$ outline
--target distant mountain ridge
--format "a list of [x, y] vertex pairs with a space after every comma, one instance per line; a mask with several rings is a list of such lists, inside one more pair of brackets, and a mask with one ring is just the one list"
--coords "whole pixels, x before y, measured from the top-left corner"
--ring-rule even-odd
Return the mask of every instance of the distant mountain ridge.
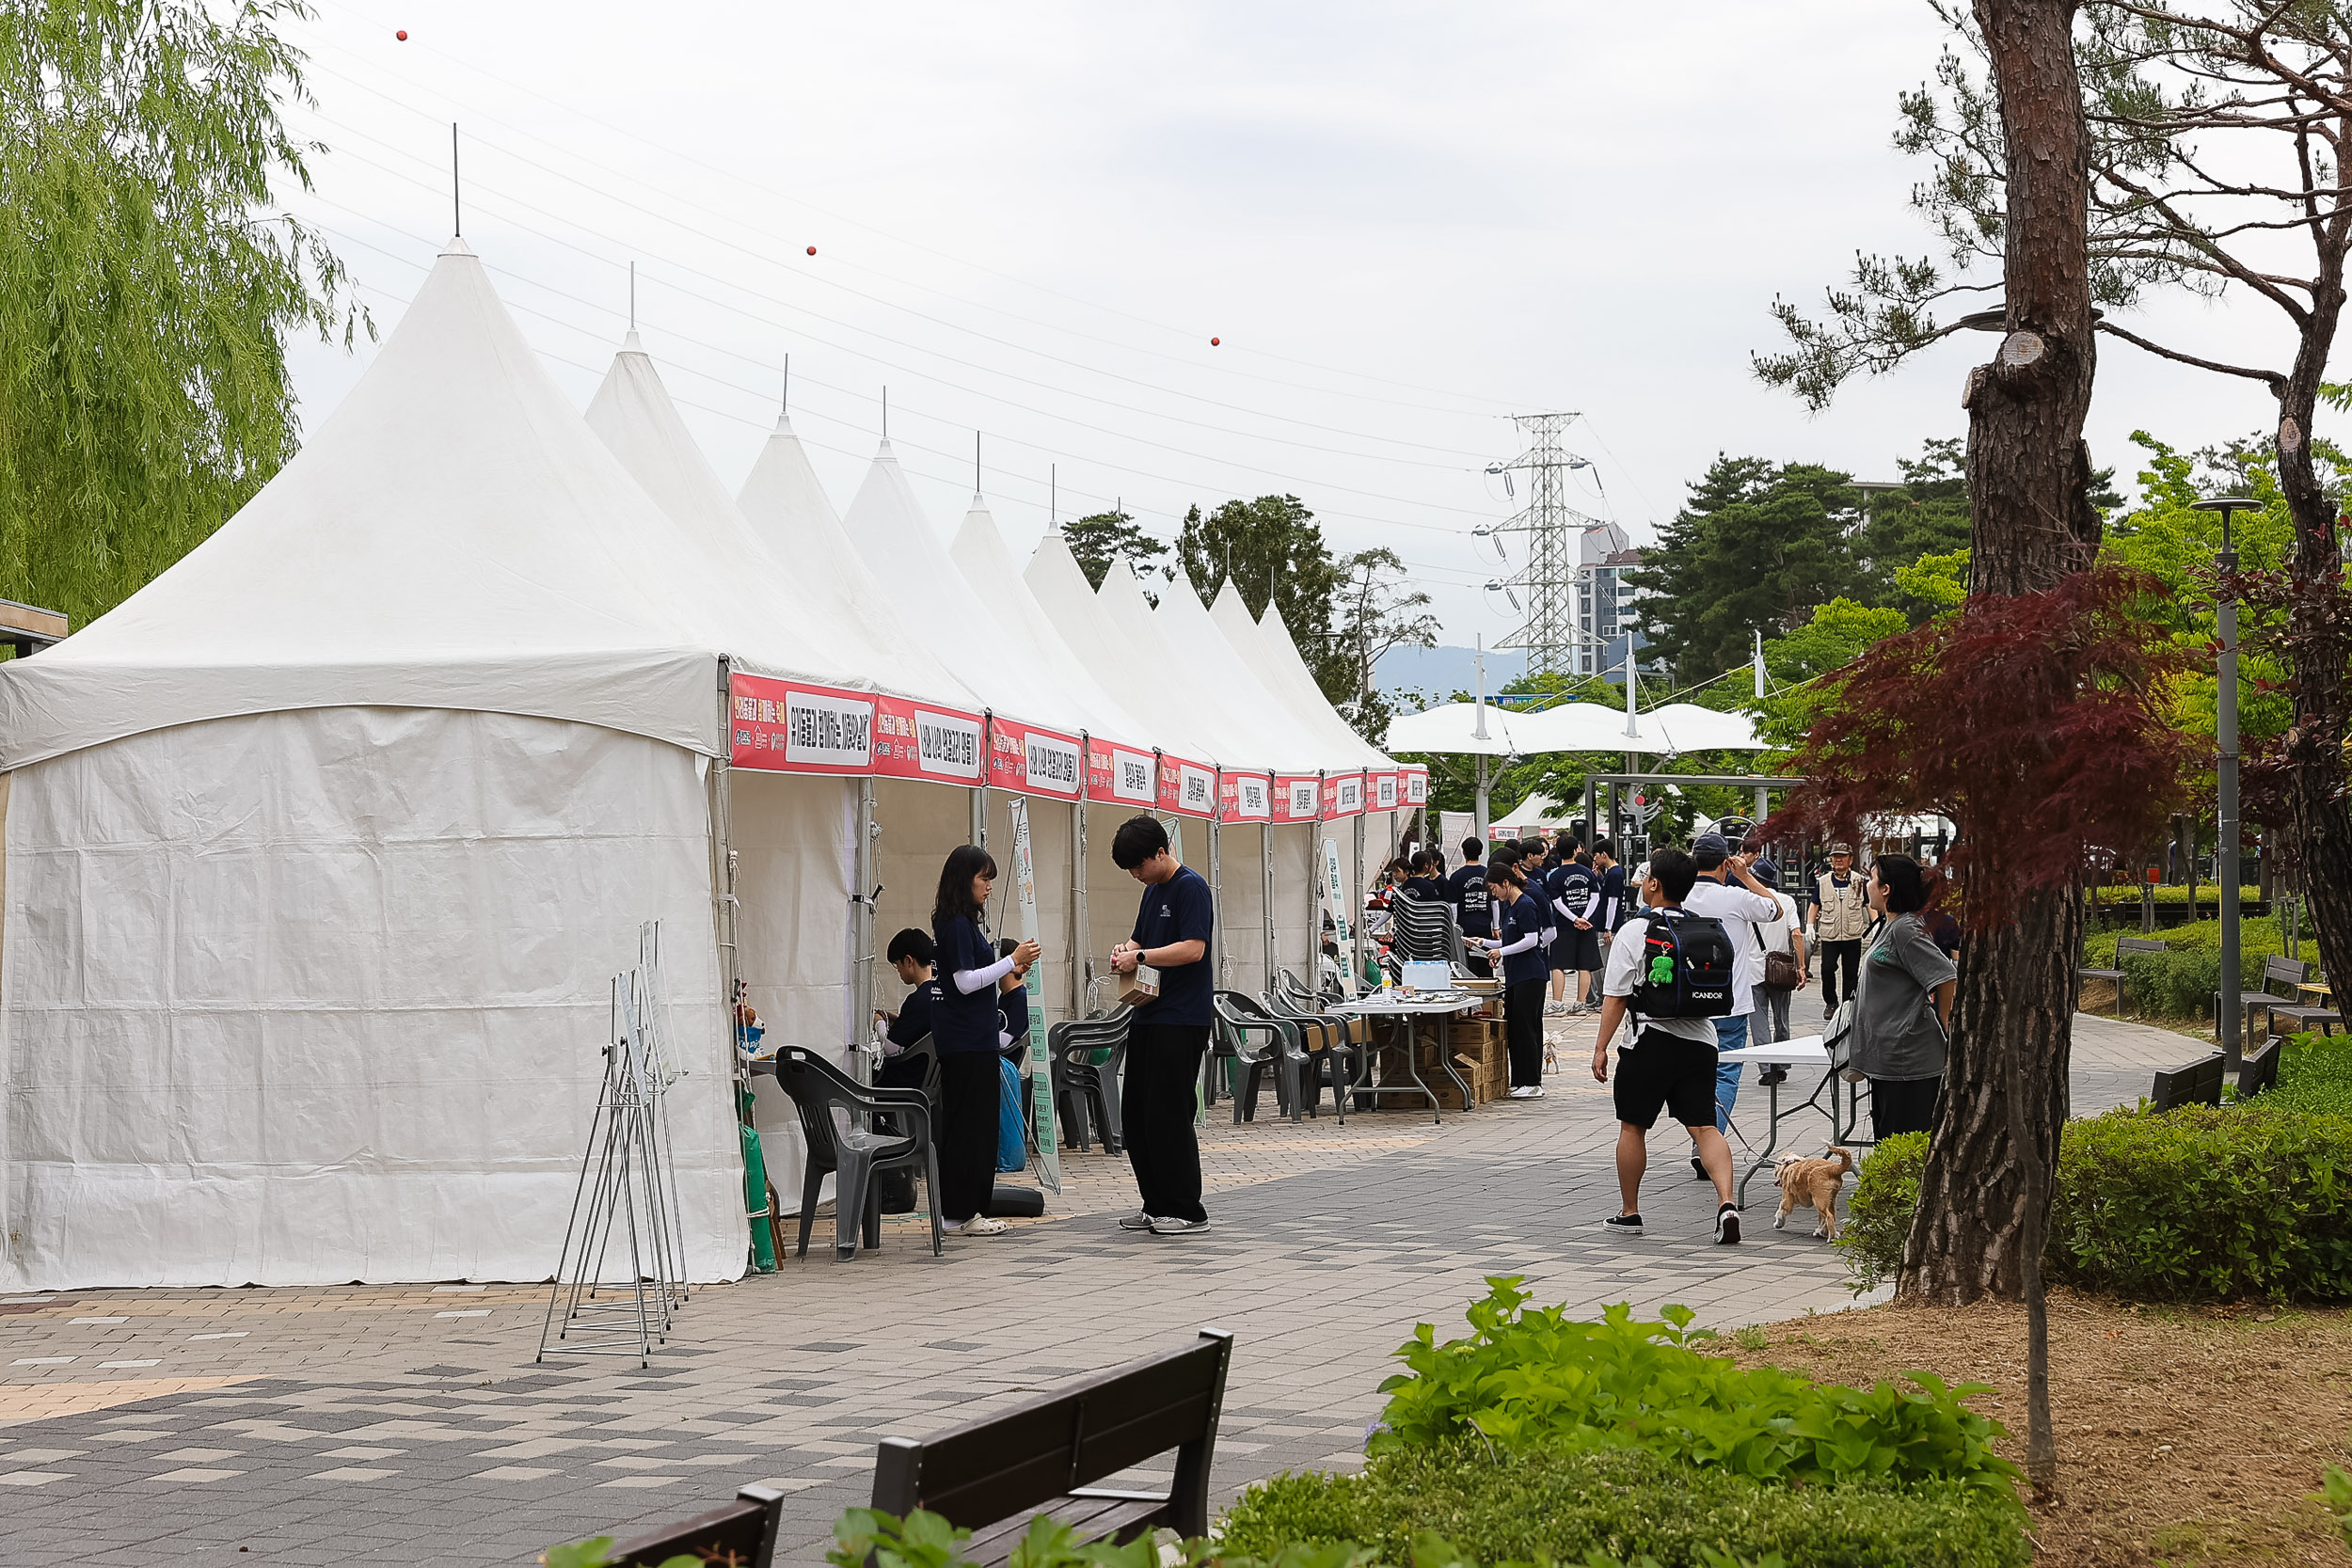
[[[1399, 647], [1384, 655], [1375, 666], [1375, 682], [1379, 690], [1392, 694], [1421, 693], [1435, 703], [1448, 701], [1455, 691], [1473, 692], [1477, 689], [1477, 652], [1474, 648], [1441, 645], [1434, 647]], [[1525, 652], [1487, 650], [1485, 654], [1486, 688], [1490, 696], [1527, 673], [1528, 663]]]

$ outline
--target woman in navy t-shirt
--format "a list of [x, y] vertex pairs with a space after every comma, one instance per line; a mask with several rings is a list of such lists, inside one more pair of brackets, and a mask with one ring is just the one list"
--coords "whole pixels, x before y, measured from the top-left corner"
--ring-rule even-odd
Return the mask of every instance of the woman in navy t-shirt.
[[1024, 942], [1001, 958], [980, 925], [998, 868], [987, 851], [969, 845], [952, 849], [943, 868], [933, 912], [933, 931], [940, 992], [932, 1007], [931, 1031], [941, 1063], [940, 1194], [934, 1195], [946, 1231], [992, 1236], [1007, 1227], [985, 1212], [993, 1195], [1000, 1099], [998, 1055], [1002, 1022], [996, 984], [1008, 974], [1024, 974], [1041, 951], [1035, 942]]
[[1488, 889], [1499, 934], [1485, 943], [1499, 961], [1504, 984], [1504, 1013], [1510, 1063], [1511, 1099], [1540, 1098], [1543, 1057], [1542, 1020], [1548, 962], [1543, 948], [1544, 921], [1541, 907], [1515, 881], [1508, 863], [1488, 868]]

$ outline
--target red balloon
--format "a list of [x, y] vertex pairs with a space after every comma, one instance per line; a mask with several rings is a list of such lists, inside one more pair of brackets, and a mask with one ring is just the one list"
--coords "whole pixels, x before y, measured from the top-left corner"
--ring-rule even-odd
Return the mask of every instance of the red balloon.
[[1212, 337], [1211, 341], [1212, 346], [1219, 346], [1221, 342], [1221, 339], [1216, 337]]
[[807, 247], [806, 253], [810, 256], [817, 256], [817, 247], [811, 245]]
[[405, 41], [408, 37], [406, 30], [401, 29], [396, 32], [396, 40], [402, 41]]

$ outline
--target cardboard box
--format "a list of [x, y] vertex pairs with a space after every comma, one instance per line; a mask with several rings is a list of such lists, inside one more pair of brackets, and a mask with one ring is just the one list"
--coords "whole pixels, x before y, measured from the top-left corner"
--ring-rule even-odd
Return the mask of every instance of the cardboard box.
[[1121, 1005], [1136, 1006], [1157, 999], [1160, 993], [1160, 973], [1151, 965], [1138, 964], [1133, 973], [1121, 977], [1121, 985], [1118, 999]]

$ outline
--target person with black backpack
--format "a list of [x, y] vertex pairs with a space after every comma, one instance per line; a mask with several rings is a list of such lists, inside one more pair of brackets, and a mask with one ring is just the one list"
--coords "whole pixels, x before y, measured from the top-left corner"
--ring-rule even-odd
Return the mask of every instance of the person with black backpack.
[[1615, 1158], [1622, 1200], [1621, 1213], [1605, 1221], [1607, 1228], [1626, 1235], [1643, 1233], [1638, 1196], [1647, 1163], [1646, 1136], [1663, 1108], [1684, 1126], [1719, 1200], [1713, 1233], [1721, 1245], [1740, 1242], [1740, 1217], [1733, 1193], [1732, 1155], [1716, 1121], [1717, 1037], [1713, 1021], [1732, 1012], [1736, 981], [1733, 947], [1722, 921], [1688, 912], [1682, 906], [1698, 876], [1692, 858], [1681, 849], [1664, 848], [1653, 854], [1640, 890], [1645, 910], [1618, 928], [1609, 949], [1593, 1068], [1597, 1081], [1609, 1083], [1609, 1046], [1629, 1013], [1633, 1016], [1632, 1037], [1620, 1052], [1613, 1101], [1620, 1126]]

